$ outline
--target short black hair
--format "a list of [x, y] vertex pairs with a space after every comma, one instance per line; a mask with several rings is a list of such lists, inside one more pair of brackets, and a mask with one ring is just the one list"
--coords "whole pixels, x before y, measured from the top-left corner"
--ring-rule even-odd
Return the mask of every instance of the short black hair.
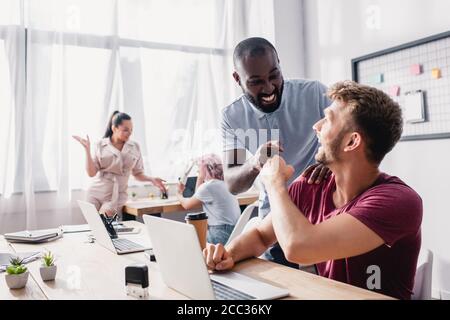
[[242, 60], [243, 57], [247, 55], [252, 56], [261, 56], [265, 54], [267, 49], [273, 50], [277, 57], [278, 57], [277, 51], [273, 45], [267, 40], [263, 38], [259, 37], [252, 37], [244, 40], [238, 43], [234, 50], [233, 57], [234, 66], [237, 67], [237, 62]]

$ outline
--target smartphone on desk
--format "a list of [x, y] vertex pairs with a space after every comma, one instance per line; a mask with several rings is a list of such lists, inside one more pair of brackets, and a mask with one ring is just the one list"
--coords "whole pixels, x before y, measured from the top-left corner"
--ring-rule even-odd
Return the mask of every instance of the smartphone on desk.
[[118, 225], [120, 226], [115, 226], [114, 229], [115, 229], [117, 233], [132, 233], [136, 230], [135, 229], [134, 227], [130, 227], [122, 225]]
[[133, 232], [135, 228], [131, 227], [121, 226], [123, 227], [117, 227], [117, 228], [115, 227], [116, 232], [118, 233]]
[[126, 226], [122, 223], [115, 221], [117, 222], [113, 222], [113, 225], [114, 229], [117, 233], [132, 232], [133, 232], [135, 228], [134, 227], [130, 227]]

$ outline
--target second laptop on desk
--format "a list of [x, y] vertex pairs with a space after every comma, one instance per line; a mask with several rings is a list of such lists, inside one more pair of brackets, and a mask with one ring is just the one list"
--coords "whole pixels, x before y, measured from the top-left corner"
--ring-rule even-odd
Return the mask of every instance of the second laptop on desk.
[[123, 254], [128, 253], [139, 252], [144, 251], [150, 249], [150, 246], [143, 244], [137, 243], [128, 239], [121, 237], [116, 238], [112, 238], [108, 232], [95, 206], [92, 204], [84, 201], [78, 200], [79, 205], [83, 214], [91, 229], [97, 242], [102, 246], [109, 250], [118, 254]]

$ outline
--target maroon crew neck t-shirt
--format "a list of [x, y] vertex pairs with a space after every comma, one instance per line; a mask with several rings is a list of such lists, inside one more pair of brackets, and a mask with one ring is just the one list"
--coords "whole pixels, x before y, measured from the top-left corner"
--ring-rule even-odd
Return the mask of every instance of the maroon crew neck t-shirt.
[[[316, 264], [319, 275], [332, 279], [401, 299], [410, 299], [413, 290], [417, 261], [421, 245], [422, 201], [418, 194], [397, 177], [381, 173], [373, 185], [361, 194], [340, 208], [336, 208], [333, 201], [333, 194], [336, 189], [334, 174], [320, 185], [308, 184], [304, 178], [300, 177], [289, 186], [289, 195], [299, 209], [312, 224], [318, 224], [340, 214], [350, 214], [364, 224], [384, 240], [384, 244], [373, 250], [364, 254], [343, 259], [325, 261]], [[378, 281], [374, 281], [373, 276], [379, 276]]]

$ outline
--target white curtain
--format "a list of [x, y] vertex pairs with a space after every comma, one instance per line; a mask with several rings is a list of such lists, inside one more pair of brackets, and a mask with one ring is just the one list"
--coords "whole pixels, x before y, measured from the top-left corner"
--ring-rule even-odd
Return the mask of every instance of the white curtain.
[[[237, 42], [248, 36], [263, 36], [274, 42], [273, 0], [38, 0], [0, 0], [0, 144], [4, 148], [0, 154], [0, 233], [10, 229], [31, 228], [70, 222], [77, 190], [86, 188], [89, 182], [84, 170], [84, 153], [81, 146], [70, 137], [74, 134], [90, 136], [92, 143], [102, 137], [109, 115], [116, 109], [129, 113], [134, 121], [134, 133], [132, 138], [141, 144], [147, 173], [174, 181], [185, 162], [189, 159], [207, 152], [220, 152], [220, 137], [218, 131], [221, 109], [241, 93], [232, 80], [232, 50]], [[58, 218], [48, 222], [49, 213], [57, 214]]]

